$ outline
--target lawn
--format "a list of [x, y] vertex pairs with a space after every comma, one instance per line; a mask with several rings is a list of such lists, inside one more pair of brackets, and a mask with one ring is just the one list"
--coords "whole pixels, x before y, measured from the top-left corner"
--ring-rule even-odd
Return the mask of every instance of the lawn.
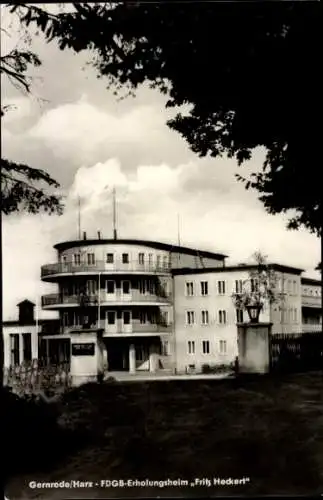
[[[43, 468], [14, 476], [8, 481], [7, 494], [11, 500], [17, 499], [102, 498], [116, 497], [229, 495], [319, 494], [323, 492], [323, 373], [312, 373], [250, 379], [229, 379], [225, 380], [117, 383], [99, 385], [91, 384], [65, 394], [61, 407], [59, 421], [62, 427], [79, 431], [78, 447], [66, 452], [60, 443], [60, 457], [47, 463], [44, 458]], [[241, 479], [246, 477], [245, 484], [177, 487], [99, 488], [94, 483], [107, 479], [145, 479], [156, 480], [179, 479], [185, 480], [223, 478]], [[73, 479], [83, 481], [93, 481], [94, 487], [85, 489], [39, 490], [28, 488], [29, 481], [52, 482]], [[48, 458], [52, 454], [48, 448]]]

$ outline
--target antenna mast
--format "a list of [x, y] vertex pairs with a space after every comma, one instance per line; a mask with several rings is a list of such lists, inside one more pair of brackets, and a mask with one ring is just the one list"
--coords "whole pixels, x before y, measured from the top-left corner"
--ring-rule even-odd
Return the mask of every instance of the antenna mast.
[[79, 241], [81, 238], [81, 200], [79, 195], [78, 197], [78, 235]]
[[116, 190], [114, 186], [113, 191], [113, 239], [116, 240], [117, 240], [117, 236], [116, 221]]

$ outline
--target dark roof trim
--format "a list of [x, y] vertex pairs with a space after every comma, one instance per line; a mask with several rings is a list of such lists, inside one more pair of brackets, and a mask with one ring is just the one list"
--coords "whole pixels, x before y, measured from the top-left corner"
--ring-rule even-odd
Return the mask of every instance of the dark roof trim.
[[117, 244], [131, 244], [151, 247], [156, 249], [163, 250], [170, 252], [178, 253], [178, 252], [189, 255], [200, 256], [208, 258], [214, 258], [219, 260], [223, 260], [228, 256], [223, 254], [203, 250], [195, 249], [188, 247], [184, 247], [165, 243], [146, 240], [128, 239], [90, 239], [86, 240], [78, 240], [62, 242], [55, 245], [53, 247], [59, 251], [74, 247], [78, 247], [88, 245]]
[[[36, 321], [34, 320], [30, 322], [26, 323], [27, 322], [22, 322], [18, 320], [6, 320], [2, 322], [3, 326], [19, 326], [23, 327], [28, 326], [34, 326], [36, 325]], [[39, 325], [49, 324], [60, 321], [58, 320], [60, 319], [55, 318], [51, 319], [39, 319], [38, 322]]]
[[302, 277], [301, 280], [301, 284], [307, 285], [311, 285], [322, 286], [322, 281], [320, 280], [304, 277]]
[[[220, 272], [220, 273], [228, 271], [240, 271], [245, 270], [249, 271], [257, 269], [257, 265], [240, 265], [236, 266], [215, 267], [203, 268], [182, 268], [174, 269], [172, 272], [173, 275], [185, 275], [211, 273], [215, 273]], [[284, 272], [294, 274], [300, 275], [304, 270], [296, 268], [272, 263], [274, 264], [269, 264], [270, 268], [276, 271]]]

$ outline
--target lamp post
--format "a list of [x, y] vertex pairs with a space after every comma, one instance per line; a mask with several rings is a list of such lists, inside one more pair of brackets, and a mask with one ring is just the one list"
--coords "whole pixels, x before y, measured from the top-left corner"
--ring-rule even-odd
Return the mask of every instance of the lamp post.
[[260, 303], [256, 303], [254, 304], [250, 304], [245, 306], [249, 316], [249, 322], [252, 323], [259, 323], [259, 319], [260, 313], [263, 307], [264, 306]]

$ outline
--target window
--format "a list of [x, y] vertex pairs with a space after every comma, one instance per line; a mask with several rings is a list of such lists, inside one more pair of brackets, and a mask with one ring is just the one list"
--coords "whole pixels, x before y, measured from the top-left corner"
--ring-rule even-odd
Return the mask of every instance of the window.
[[161, 320], [162, 324], [167, 325], [169, 324], [169, 312], [167, 311], [162, 311], [161, 314]]
[[93, 253], [88, 253], [87, 256], [87, 261], [88, 265], [95, 265], [95, 254]]
[[11, 366], [15, 366], [20, 364], [19, 339], [19, 334], [10, 334], [10, 350], [11, 358], [10, 362]]
[[258, 291], [259, 288], [258, 284], [258, 280], [256, 279], [251, 279], [250, 282], [251, 288], [251, 292], [255, 292]]
[[195, 323], [195, 318], [194, 311], [187, 311], [186, 318], [188, 326], [189, 325], [191, 325]]
[[63, 326], [65, 327], [69, 326], [69, 313], [67, 312], [63, 312], [63, 319], [62, 317]]
[[295, 279], [293, 282], [293, 292], [296, 296], [297, 292], [297, 283]]
[[131, 316], [130, 311], [123, 311], [123, 324], [125, 325], [129, 325], [131, 322]]
[[142, 311], [140, 311], [139, 314], [139, 318], [140, 324], [145, 324], [147, 321], [147, 313]]
[[163, 266], [164, 270], [167, 270], [168, 268], [168, 257], [166, 254], [163, 258]]
[[148, 260], [149, 268], [151, 268], [153, 264], [153, 255], [154, 254], [150, 253], [148, 255]]
[[146, 350], [143, 346], [136, 346], [135, 350], [136, 360], [138, 362], [144, 362], [147, 355]]
[[161, 350], [160, 354], [163, 356], [168, 356], [170, 353], [170, 348], [169, 341], [163, 341], [161, 344]]
[[202, 324], [204, 325], [208, 325], [209, 323], [209, 314], [207, 310], [202, 310]]
[[73, 259], [74, 257], [74, 265], [76, 265], [76, 266], [81, 264], [81, 255], [79, 254], [74, 254]]
[[235, 292], [238, 293], [242, 293], [243, 291], [243, 281], [241, 280], [235, 280]]
[[66, 255], [62, 255], [61, 258], [62, 263], [65, 264], [66, 264], [67, 260], [67, 256]]
[[203, 281], [199, 284], [201, 284], [201, 295], [204, 296], [208, 295], [208, 283], [207, 281]]
[[115, 292], [115, 281], [109, 280], [107, 280], [106, 285], [106, 290], [108, 294], [114, 294]]
[[32, 356], [31, 337], [31, 333], [23, 333], [22, 337], [23, 343], [23, 361], [30, 361], [32, 360]]
[[112, 253], [108, 253], [107, 255], [106, 262], [110, 264], [114, 263], [114, 254]]
[[186, 296], [193, 296], [194, 294], [194, 287], [193, 282], [187, 282], [186, 285]]
[[123, 281], [122, 284], [122, 293], [125, 294], [129, 294], [130, 292], [130, 282], [128, 281]]
[[157, 269], [160, 269], [161, 265], [161, 258], [158, 254], [157, 259]]
[[243, 323], [243, 318], [244, 320], [243, 315], [244, 317], [243, 313], [243, 310], [241, 309], [236, 309], [236, 317], [237, 323]]
[[188, 341], [188, 354], [195, 354], [195, 341]]
[[224, 310], [219, 310], [219, 323], [221, 324], [225, 324], [226, 322], [226, 311]]
[[221, 295], [225, 294], [225, 281], [218, 281], [218, 294], [222, 294]]
[[220, 340], [219, 342], [219, 346], [220, 354], [226, 354], [227, 350], [227, 341], [223, 340]]
[[115, 325], [116, 321], [116, 315], [115, 311], [107, 311], [106, 316], [107, 321], [108, 325]]
[[122, 256], [122, 263], [125, 264], [129, 263], [129, 254], [127, 253], [123, 253]]
[[90, 295], [95, 295], [97, 291], [97, 282], [94, 280], [88, 280], [86, 284], [87, 290], [87, 294]]
[[294, 312], [294, 320], [296, 324], [297, 322], [297, 310], [295, 307]]
[[147, 290], [146, 285], [146, 280], [139, 280], [138, 286], [139, 290], [139, 291], [141, 294], [145, 294]]
[[210, 342], [208, 341], [202, 341], [202, 350], [203, 354], [209, 354], [210, 352]]
[[139, 253], [138, 256], [138, 261], [140, 265], [144, 265], [144, 253]]

